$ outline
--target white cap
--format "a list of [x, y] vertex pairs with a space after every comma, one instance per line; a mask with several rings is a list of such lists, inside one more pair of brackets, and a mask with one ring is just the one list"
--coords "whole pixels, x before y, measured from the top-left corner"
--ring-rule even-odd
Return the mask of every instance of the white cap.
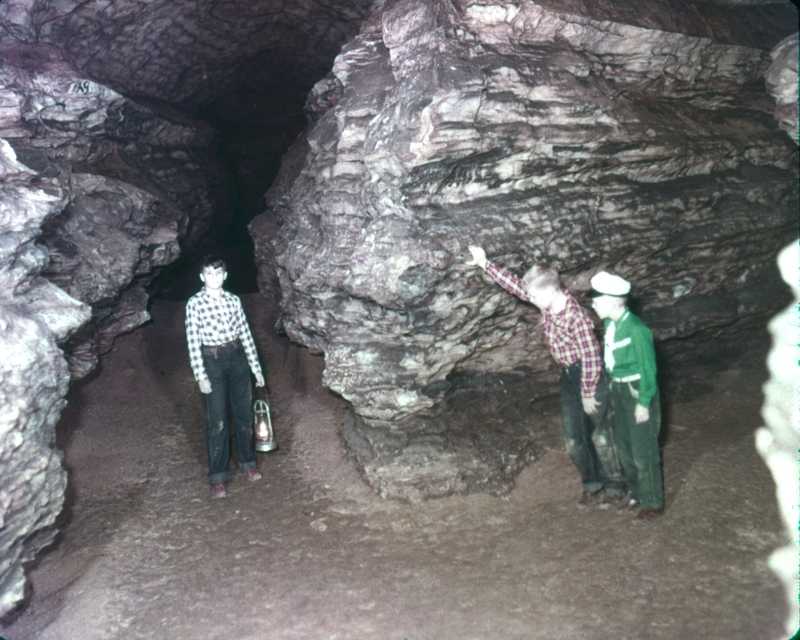
[[589, 295], [595, 297], [599, 295], [622, 296], [628, 295], [631, 289], [630, 283], [621, 277], [611, 274], [605, 271], [601, 271], [590, 279], [592, 290]]

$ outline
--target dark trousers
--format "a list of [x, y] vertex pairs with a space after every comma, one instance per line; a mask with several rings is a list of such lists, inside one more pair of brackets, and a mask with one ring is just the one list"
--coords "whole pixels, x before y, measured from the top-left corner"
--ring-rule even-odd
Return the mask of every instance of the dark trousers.
[[562, 422], [564, 441], [567, 452], [580, 474], [584, 490], [592, 494], [604, 487], [609, 494], [622, 495], [627, 491], [625, 478], [617, 447], [614, 431], [614, 419], [610, 393], [610, 381], [606, 371], [602, 372], [596, 395], [599, 405], [597, 413], [588, 416], [583, 409], [580, 382], [582, 365], [578, 362], [563, 370], [561, 376], [561, 388]]
[[658, 391], [650, 402], [649, 409], [649, 419], [640, 425], [636, 423], [634, 413], [637, 402], [639, 386], [638, 381], [624, 383], [613, 381], [612, 386], [612, 395], [615, 414], [616, 432], [620, 456], [628, 482], [631, 498], [639, 501], [644, 509], [662, 509], [664, 505], [663, 482], [658, 439], [661, 425], [660, 400]]
[[203, 347], [203, 361], [211, 386], [211, 393], [203, 395], [206, 417], [206, 438], [210, 484], [223, 483], [230, 480], [229, 462], [230, 452], [228, 425], [228, 412], [229, 408], [233, 419], [238, 464], [243, 473], [257, 466], [253, 442], [253, 398], [251, 372], [243, 346], [238, 342], [213, 349]]

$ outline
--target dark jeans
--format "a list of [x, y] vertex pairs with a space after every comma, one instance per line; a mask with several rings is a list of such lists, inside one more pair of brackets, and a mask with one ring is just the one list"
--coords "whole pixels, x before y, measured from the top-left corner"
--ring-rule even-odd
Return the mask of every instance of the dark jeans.
[[598, 412], [589, 416], [584, 412], [580, 387], [581, 367], [580, 363], [575, 363], [561, 373], [561, 394], [563, 435], [567, 452], [580, 474], [585, 491], [593, 493], [604, 487], [609, 494], [622, 495], [627, 491], [625, 479], [617, 448], [614, 432], [614, 419], [610, 393], [610, 381], [606, 371], [602, 372], [596, 395], [599, 405]]
[[253, 398], [251, 372], [243, 346], [238, 341], [231, 345], [217, 348], [215, 353], [210, 353], [206, 347], [203, 351], [203, 358], [205, 369], [211, 384], [211, 393], [203, 395], [206, 414], [206, 437], [209, 473], [210, 484], [223, 483], [230, 480], [229, 462], [230, 452], [228, 425], [228, 408], [233, 418], [238, 464], [243, 473], [257, 466], [253, 442]]
[[652, 509], [662, 509], [664, 505], [663, 482], [658, 439], [661, 426], [660, 397], [658, 391], [649, 404], [649, 419], [640, 425], [636, 423], [634, 413], [638, 397], [639, 381], [628, 383], [612, 382], [612, 393], [616, 422], [616, 432], [620, 456], [623, 463], [632, 499], [639, 500], [643, 508]]

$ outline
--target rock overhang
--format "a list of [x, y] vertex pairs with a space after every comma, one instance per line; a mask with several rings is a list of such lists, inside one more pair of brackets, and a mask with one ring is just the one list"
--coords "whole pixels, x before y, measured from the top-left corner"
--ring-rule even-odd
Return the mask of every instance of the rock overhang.
[[[503, 405], [532, 443], [538, 436], [522, 406], [554, 385], [554, 366], [536, 337], [534, 310], [512, 299], [462, 262], [467, 243], [483, 244], [497, 261], [519, 273], [536, 261], [556, 263], [573, 291], [586, 290], [591, 272], [610, 267], [635, 282], [643, 317], [652, 324], [667, 364], [694, 363], [711, 354], [730, 356], [781, 305], [785, 292], [773, 264], [775, 254], [795, 232], [797, 150], [776, 127], [762, 79], [771, 61], [760, 31], [751, 33], [731, 15], [699, 25], [682, 14], [630, 19], [637, 2], [618, 4], [600, 17], [581, 3], [425, 2], [389, 2], [334, 62], [334, 79], [319, 87], [316, 123], [292, 154], [292, 180], [278, 180], [268, 195], [268, 209], [282, 222], [275, 243], [260, 233], [260, 220], [250, 227], [257, 243], [275, 261], [282, 294], [282, 324], [292, 338], [326, 355], [325, 383], [352, 404], [354, 414], [344, 435], [367, 480], [384, 495], [399, 497], [439, 495], [488, 477], [513, 476], [506, 454], [520, 446], [496, 450], [493, 461], [469, 450], [476, 440], [455, 435], [483, 421], [485, 437], [503, 426], [480, 417]], [[458, 416], [451, 381], [460, 378], [463, 404], [466, 378], [513, 373], [520, 405], [512, 408], [494, 392], [472, 391], [484, 400], [482, 412]], [[461, 456], [487, 465], [440, 466], [441, 484], [430, 467]], [[415, 462], [397, 462], [422, 442], [431, 445]], [[776, 44], [791, 27], [777, 19], [768, 43]], [[718, 8], [688, 2], [695, 14], [719, 14]], [[262, 282], [275, 281], [263, 259]], [[490, 484], [502, 492], [509, 486], [506, 480]], [[395, 485], [388, 470], [398, 469]]]

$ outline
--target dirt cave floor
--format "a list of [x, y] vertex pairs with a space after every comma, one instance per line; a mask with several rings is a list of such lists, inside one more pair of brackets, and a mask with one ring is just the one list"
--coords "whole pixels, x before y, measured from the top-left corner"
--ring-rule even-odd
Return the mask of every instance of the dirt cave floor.
[[[578, 510], [581, 484], [562, 446], [554, 446], [520, 475], [513, 491], [504, 497], [475, 494], [408, 504], [382, 500], [364, 484], [343, 453], [338, 433], [345, 410], [344, 402], [321, 387], [322, 360], [271, 332], [273, 321], [258, 295], [243, 297], [266, 371], [279, 450], [258, 456], [264, 480], [250, 483], [234, 470], [227, 499], [212, 500], [207, 485], [202, 400], [188, 364], [183, 328], [183, 302], [158, 301], [151, 310], [154, 322], [119, 340], [96, 374], [73, 386], [57, 432], [70, 479], [60, 538], [28, 567], [33, 592], [28, 605], [0, 634], [9, 640], [178, 639], [406, 639], [765, 640], [781, 637], [786, 607], [781, 585], [766, 565], [769, 552], [784, 543], [772, 479], [754, 447], [754, 431], [760, 424], [764, 367], [745, 367], [687, 383], [679, 399], [664, 397], [667, 418], [663, 458], [667, 511], [664, 517], [641, 527], [614, 510]], [[560, 415], [552, 412], [553, 428], [558, 429]]]

